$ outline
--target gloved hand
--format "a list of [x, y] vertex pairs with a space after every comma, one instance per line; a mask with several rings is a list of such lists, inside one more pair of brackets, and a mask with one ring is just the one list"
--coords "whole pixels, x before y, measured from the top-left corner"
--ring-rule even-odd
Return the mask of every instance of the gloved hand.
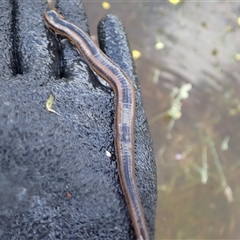
[[[75, 46], [66, 39], [61, 37], [56, 38], [45, 26], [43, 19], [43, 13], [47, 7], [43, 0], [6, 1], [0, 0], [3, 11], [1, 11], [0, 44], [1, 61], [0, 66], [0, 174], [0, 239], [131, 239], [135, 238], [125, 200], [122, 193], [118, 176], [117, 164], [114, 152], [114, 96], [112, 91], [100, 84], [97, 76], [89, 67], [77, 51]], [[136, 178], [151, 238], [153, 239], [156, 201], [156, 169], [151, 140], [141, 97], [140, 91], [123, 27], [117, 17], [109, 15], [100, 22], [99, 27], [100, 46], [107, 55], [123, 69], [134, 83], [136, 94], [135, 146]], [[64, 17], [87, 31], [87, 19], [81, 2], [74, 0], [59, 0], [57, 7]], [[106, 151], [111, 152], [111, 157], [106, 155]], [[49, 109], [45, 108], [47, 100]]]

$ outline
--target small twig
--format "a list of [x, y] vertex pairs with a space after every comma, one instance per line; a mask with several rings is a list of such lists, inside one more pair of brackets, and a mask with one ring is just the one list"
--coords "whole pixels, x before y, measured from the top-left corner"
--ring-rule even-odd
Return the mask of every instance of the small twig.
[[226, 178], [223, 171], [216, 149], [212, 140], [211, 142], [210, 140], [209, 145], [214, 161], [215, 164], [221, 181], [221, 185], [224, 190], [224, 193], [228, 201], [231, 202], [233, 201], [233, 195], [232, 191], [230, 187], [227, 183]]

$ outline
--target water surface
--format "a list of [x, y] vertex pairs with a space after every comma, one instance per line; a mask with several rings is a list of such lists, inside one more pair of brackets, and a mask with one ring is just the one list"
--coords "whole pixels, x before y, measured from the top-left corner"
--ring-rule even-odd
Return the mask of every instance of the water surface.
[[106, 13], [118, 14], [126, 29], [131, 47], [141, 53], [141, 57], [135, 61], [140, 82], [146, 111], [148, 117], [153, 140], [158, 172], [158, 198], [155, 239], [240, 239], [240, 188], [239, 184], [240, 166], [240, 149], [239, 145], [240, 133], [240, 20], [240, 4], [236, 1], [195, 2], [186, 0], [175, 5], [167, 1], [108, 1], [111, 5], [110, 10], [104, 10], [101, 5], [102, 1], [90, 1], [84, 0], [90, 25], [91, 34], [96, 35], [96, 27], [98, 22]]

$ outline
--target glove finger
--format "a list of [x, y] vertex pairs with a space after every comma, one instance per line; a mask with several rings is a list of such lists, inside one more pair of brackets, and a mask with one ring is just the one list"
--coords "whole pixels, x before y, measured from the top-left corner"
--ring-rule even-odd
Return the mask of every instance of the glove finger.
[[115, 15], [107, 15], [99, 24], [98, 28], [99, 44], [101, 48], [128, 76], [132, 81], [135, 87], [136, 103], [135, 130], [135, 157], [136, 179], [138, 184], [142, 202], [148, 225], [149, 232], [153, 238], [154, 231], [155, 214], [157, 191], [156, 170], [156, 166], [154, 158], [154, 155], [151, 138], [143, 105], [140, 87], [134, 66], [133, 60], [125, 32], [121, 22]]
[[134, 69], [134, 65], [127, 38], [124, 28], [121, 22], [117, 16], [111, 14], [107, 14], [98, 24], [98, 29], [99, 45], [103, 52], [113, 60], [128, 76], [133, 82], [135, 86], [137, 78]]
[[[78, 51], [74, 44], [69, 41], [66, 37], [59, 36], [58, 39], [60, 43], [61, 47], [62, 61], [62, 72], [61, 76], [68, 79], [68, 80], [75, 79], [80, 82], [81, 80], [87, 84], [89, 84], [89, 72], [92, 72], [87, 64], [86, 64], [84, 59]], [[85, 10], [81, 1], [70, 0], [59, 0], [56, 7], [60, 12], [66, 20], [74, 24], [82, 29], [86, 32], [89, 32], [88, 24], [86, 15]]]
[[12, 8], [12, 3], [9, 1], [1, 0], [0, 3], [1, 9], [5, 9], [0, 12], [1, 21], [0, 40], [0, 56], [1, 60], [0, 67], [0, 71], [2, 76], [10, 76], [14, 74], [15, 73], [14, 64], [14, 56], [13, 51], [14, 47], [13, 46], [15, 42], [13, 31], [15, 19], [12, 13], [14, 14], [14, 12]]
[[20, 73], [26, 74], [27, 73], [35, 73], [36, 79], [40, 79], [44, 76], [55, 75], [59, 75], [60, 69], [59, 65], [54, 63], [59, 62], [59, 58], [58, 49], [51, 46], [49, 42], [53, 43], [56, 42], [53, 35], [48, 33], [43, 20], [43, 14], [47, 7], [46, 3], [41, 0], [26, 0], [24, 1], [17, 1], [17, 11], [18, 37], [19, 35], [18, 45], [20, 69]]

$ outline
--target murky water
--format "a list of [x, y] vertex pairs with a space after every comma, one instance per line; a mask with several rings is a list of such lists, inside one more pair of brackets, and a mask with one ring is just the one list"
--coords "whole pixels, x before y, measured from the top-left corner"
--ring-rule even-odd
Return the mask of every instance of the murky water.
[[240, 149], [239, 145], [240, 131], [240, 5], [238, 1], [201, 2], [185, 1], [174, 5], [167, 1], [137, 1], [133, 2], [123, 1], [110, 1], [111, 6], [110, 10], [104, 10], [101, 5], [102, 1], [90, 1], [84, 0], [90, 24], [91, 33], [95, 35], [98, 20], [107, 13], [114, 13], [121, 18], [128, 34], [131, 47], [141, 52], [141, 57], [136, 60], [136, 65], [153, 139], [158, 171], [158, 200], [155, 239], [240, 239], [240, 186], [239, 182], [240, 168]]

